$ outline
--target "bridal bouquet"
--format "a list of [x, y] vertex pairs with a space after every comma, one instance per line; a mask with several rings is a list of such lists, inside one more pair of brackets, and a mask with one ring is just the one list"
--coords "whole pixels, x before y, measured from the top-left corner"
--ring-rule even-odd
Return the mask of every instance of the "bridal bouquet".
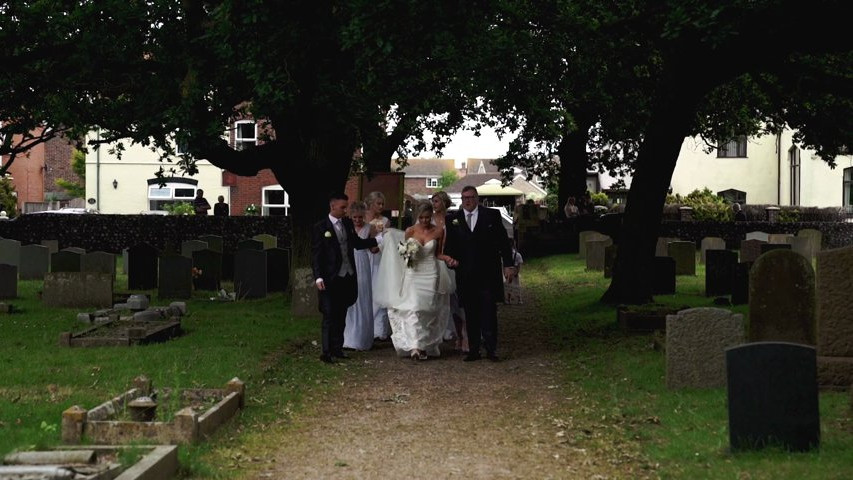
[[403, 259], [406, 263], [407, 267], [412, 267], [413, 263], [414, 256], [420, 246], [419, 242], [414, 238], [408, 238], [405, 242], [401, 241], [398, 246], [398, 252]]
[[382, 232], [384, 229], [385, 224], [384, 223], [384, 219], [378, 218], [375, 219], [370, 221], [369, 223], [373, 228], [374, 231], [378, 232]]

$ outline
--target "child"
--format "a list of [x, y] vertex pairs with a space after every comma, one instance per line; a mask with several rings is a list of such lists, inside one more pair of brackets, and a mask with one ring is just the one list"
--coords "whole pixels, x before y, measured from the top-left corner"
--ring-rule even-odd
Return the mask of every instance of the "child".
[[505, 283], [505, 304], [514, 304], [521, 305], [522, 303], [520, 281], [520, 270], [523, 263], [523, 259], [521, 255], [514, 246], [512, 252], [513, 263], [516, 269], [516, 274], [512, 280]]

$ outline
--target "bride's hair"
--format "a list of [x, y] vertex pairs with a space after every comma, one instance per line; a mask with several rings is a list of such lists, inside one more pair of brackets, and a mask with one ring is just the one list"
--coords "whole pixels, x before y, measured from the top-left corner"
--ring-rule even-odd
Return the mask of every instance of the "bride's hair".
[[413, 222], [416, 223], [421, 215], [428, 214], [432, 217], [433, 211], [433, 207], [429, 201], [420, 201], [415, 207], [413, 213]]

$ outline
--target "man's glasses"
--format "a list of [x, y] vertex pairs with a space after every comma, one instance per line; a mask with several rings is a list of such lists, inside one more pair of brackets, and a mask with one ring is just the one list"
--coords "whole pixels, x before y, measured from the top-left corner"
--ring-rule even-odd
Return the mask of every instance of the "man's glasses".
[[460, 197], [462, 198], [460, 199], [464, 200], [469, 199], [474, 199], [478, 197], [471, 195], [473, 196], [464, 196], [464, 195]]

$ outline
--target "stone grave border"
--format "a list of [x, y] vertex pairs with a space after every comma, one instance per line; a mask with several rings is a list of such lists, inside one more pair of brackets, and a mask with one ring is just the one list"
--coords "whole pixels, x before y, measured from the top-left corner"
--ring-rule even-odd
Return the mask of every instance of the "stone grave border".
[[[59, 339], [59, 346], [70, 347], [129, 346], [168, 341], [182, 334], [181, 323], [180, 319], [162, 320], [133, 321], [132, 317], [117, 318], [113, 317], [109, 320], [102, 322], [78, 332], [61, 332]], [[137, 325], [145, 325], [145, 327], [128, 328], [127, 337], [114, 336], [110, 337], [97, 337], [88, 335], [100, 330], [119, 326], [123, 323]]]
[[62, 446], [51, 448], [52, 452], [91, 450], [100, 456], [106, 453], [116, 453], [122, 450], [135, 449], [147, 452], [134, 464], [124, 468], [118, 463], [112, 463], [103, 471], [83, 476], [78, 475], [74, 477], [83, 480], [113, 479], [118, 480], [164, 480], [172, 478], [176, 475], [179, 466], [178, 447], [173, 445], [136, 445], [132, 446], [114, 445], [87, 445], [83, 446]]

